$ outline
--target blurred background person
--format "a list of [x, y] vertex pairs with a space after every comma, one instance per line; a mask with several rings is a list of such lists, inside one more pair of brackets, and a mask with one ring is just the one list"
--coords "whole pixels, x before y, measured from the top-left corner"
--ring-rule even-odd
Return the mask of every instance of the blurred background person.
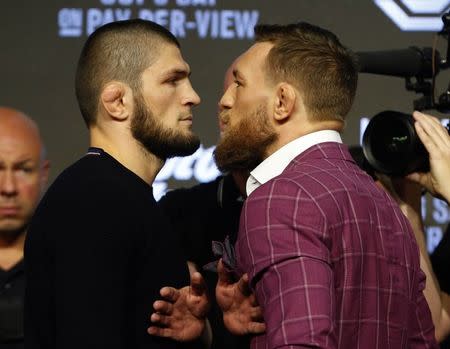
[[23, 250], [26, 231], [30, 219], [46, 185], [49, 171], [49, 163], [47, 159], [45, 149], [36, 123], [20, 111], [5, 107], [0, 107], [0, 349], [16, 349], [23, 348], [23, 301], [26, 282], [23, 259]]
[[[406, 199], [403, 206], [417, 206], [414, 210], [408, 210], [413, 213], [406, 214], [411, 221], [421, 253], [421, 266], [427, 277], [427, 283], [424, 293], [430, 307], [435, 328], [436, 337], [439, 342], [444, 341], [450, 335], [450, 292], [448, 267], [450, 263], [450, 244], [448, 231], [430, 258], [427, 252], [422, 220], [416, 198], [411, 205]], [[450, 187], [448, 183], [450, 179], [450, 137], [447, 130], [436, 117], [415, 111], [413, 115], [417, 133], [429, 154], [430, 171], [426, 173], [413, 173], [407, 176], [408, 179], [419, 184], [435, 197], [445, 200], [448, 204], [450, 200]], [[447, 340], [441, 344], [441, 348], [450, 348]], [[396, 190], [404, 197], [409, 191]]]

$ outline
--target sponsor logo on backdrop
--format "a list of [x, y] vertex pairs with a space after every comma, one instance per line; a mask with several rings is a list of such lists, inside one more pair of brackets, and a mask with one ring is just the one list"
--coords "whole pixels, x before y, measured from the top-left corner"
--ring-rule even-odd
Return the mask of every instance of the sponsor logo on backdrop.
[[442, 15], [450, 8], [450, 0], [374, 0], [374, 2], [402, 31], [439, 31], [443, 28]]
[[205, 149], [202, 144], [200, 147], [193, 155], [185, 157], [177, 157], [167, 160], [164, 166], [156, 178], [153, 186], [154, 190], [154, 195], [157, 200], [167, 191], [168, 187], [167, 180], [172, 179], [179, 181], [190, 181], [194, 180], [198, 182], [206, 182], [214, 180], [220, 173], [215, 164], [213, 156], [214, 146]]
[[[97, 0], [97, 7], [85, 8], [60, 8], [57, 15], [58, 35], [65, 38], [87, 36], [100, 26], [113, 21], [139, 18], [151, 20], [167, 28], [178, 38], [195, 37], [202, 39], [252, 39], [254, 35], [253, 29], [259, 19], [259, 11], [255, 9], [236, 10], [219, 8], [216, 0]], [[80, 0], [78, 5], [85, 6], [85, 1]], [[225, 5], [224, 1], [221, 7]]]

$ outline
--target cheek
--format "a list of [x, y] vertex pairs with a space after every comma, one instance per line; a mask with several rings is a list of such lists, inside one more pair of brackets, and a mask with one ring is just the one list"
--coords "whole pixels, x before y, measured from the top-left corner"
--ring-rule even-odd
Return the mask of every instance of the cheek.
[[28, 206], [34, 206], [39, 198], [40, 194], [40, 183], [38, 179], [32, 179], [34, 180], [23, 181], [20, 183], [19, 188], [19, 195], [21, 198], [22, 203]]
[[229, 124], [229, 128], [227, 130], [227, 136], [232, 139], [239, 139], [245, 138], [247, 137], [246, 126], [247, 123], [245, 119], [235, 118], [231, 117], [231, 120]]
[[249, 87], [245, 87], [238, 91], [236, 95], [235, 103], [243, 108], [246, 108], [253, 105], [258, 104], [260, 97], [256, 92], [255, 90], [249, 88]]
[[151, 110], [154, 116], [159, 119], [165, 119], [166, 115], [169, 114], [175, 109], [176, 105], [175, 101], [176, 97], [173, 93], [168, 92], [166, 95], [162, 95], [157, 98], [154, 98], [149, 105], [151, 105]]
[[251, 111], [251, 110], [250, 106], [247, 106], [242, 104], [238, 104], [230, 111], [229, 120], [229, 124], [234, 128], [239, 128], [241, 124], [245, 122], [249, 115]]

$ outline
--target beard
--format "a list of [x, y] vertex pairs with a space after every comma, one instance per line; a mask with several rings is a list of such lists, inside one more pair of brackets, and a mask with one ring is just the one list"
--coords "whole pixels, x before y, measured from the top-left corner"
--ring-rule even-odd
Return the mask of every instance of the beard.
[[21, 235], [25, 233], [27, 226], [28, 225], [23, 222], [21, 220], [21, 222], [9, 224], [6, 222], [1, 222], [0, 220], [0, 239], [3, 240], [11, 241], [15, 240]]
[[162, 160], [177, 156], [185, 156], [193, 154], [199, 148], [200, 142], [199, 138], [191, 132], [184, 132], [180, 130], [176, 130], [165, 126], [158, 120], [147, 106], [142, 96], [138, 93], [134, 101], [135, 110], [133, 119], [131, 123], [131, 131], [133, 136], [146, 150]]
[[[223, 172], [239, 170], [251, 171], [265, 159], [267, 148], [276, 141], [278, 137], [274, 128], [268, 121], [268, 115], [266, 109], [261, 105], [251, 114], [245, 117], [236, 125], [231, 129], [225, 131], [214, 152], [214, 156], [217, 167]], [[229, 117], [229, 112], [221, 115], [221, 118], [226, 124]]]

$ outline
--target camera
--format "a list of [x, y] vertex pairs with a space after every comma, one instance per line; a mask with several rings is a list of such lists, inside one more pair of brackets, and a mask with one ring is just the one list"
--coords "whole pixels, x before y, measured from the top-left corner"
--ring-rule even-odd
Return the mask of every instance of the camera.
[[[362, 147], [364, 155], [369, 165], [377, 172], [389, 175], [398, 176], [404, 176], [413, 172], [428, 172], [430, 168], [428, 153], [416, 132], [412, 115], [388, 110], [379, 113], [372, 117], [363, 135]], [[445, 126], [450, 136], [450, 122]]]
[[[450, 82], [446, 91], [440, 95], [436, 102], [434, 91], [436, 75], [442, 70], [450, 68], [450, 10], [442, 16], [443, 28], [437, 34], [444, 37], [447, 42], [447, 51], [446, 58], [442, 59], [441, 54], [434, 48], [426, 47], [421, 49], [417, 47], [410, 47], [406, 49], [369, 52], [357, 52], [358, 63], [360, 73], [367, 73], [392, 76], [405, 78], [405, 86], [407, 90], [423, 94], [421, 98], [414, 100], [414, 109], [419, 111], [434, 109], [443, 113], [450, 113]], [[412, 115], [390, 110], [377, 113], [370, 121], [364, 133], [362, 145], [364, 155], [369, 165], [377, 172], [394, 176], [404, 176], [413, 172], [428, 172], [430, 168], [428, 153], [416, 132]], [[446, 128], [450, 135], [449, 124]]]
[[368, 163], [372, 166], [375, 171], [389, 175], [402, 176], [414, 172], [425, 172], [429, 171], [429, 164], [428, 153], [418, 136], [414, 127], [414, 120], [412, 115], [388, 110], [379, 113], [372, 117], [363, 135], [363, 151]]

